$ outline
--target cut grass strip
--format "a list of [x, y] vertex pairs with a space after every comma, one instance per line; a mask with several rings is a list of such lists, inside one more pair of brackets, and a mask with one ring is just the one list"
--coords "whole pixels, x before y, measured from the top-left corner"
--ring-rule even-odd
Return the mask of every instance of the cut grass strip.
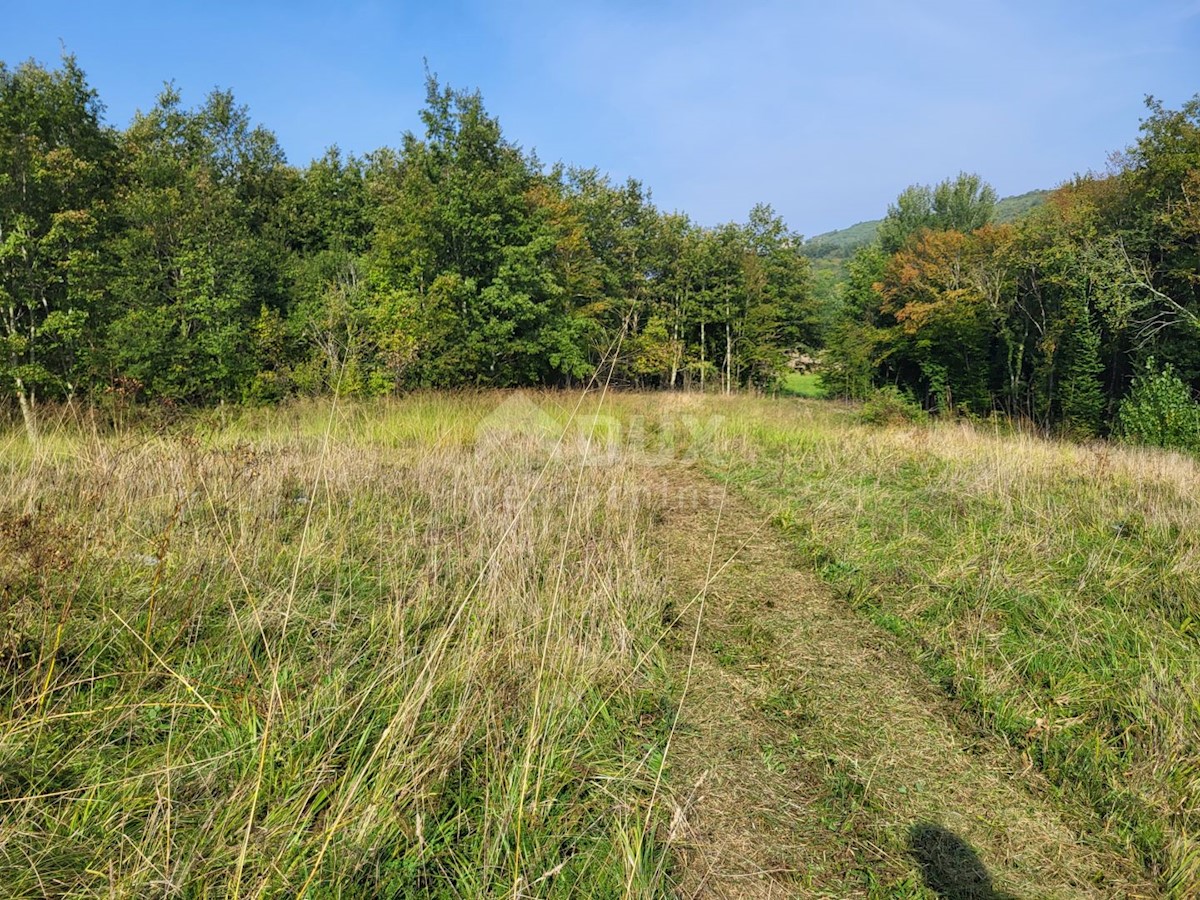
[[1084, 798], [1172, 896], [1194, 896], [1200, 885], [1200, 643], [1200, 470], [1193, 459], [1108, 445], [1078, 446], [952, 424], [871, 429], [857, 423], [851, 411], [823, 405], [711, 399], [707, 407], [726, 416], [716, 472], [734, 482], [771, 517], [812, 567], [849, 602], [906, 642], [934, 679], [982, 724], [1003, 737], [1072, 798]]

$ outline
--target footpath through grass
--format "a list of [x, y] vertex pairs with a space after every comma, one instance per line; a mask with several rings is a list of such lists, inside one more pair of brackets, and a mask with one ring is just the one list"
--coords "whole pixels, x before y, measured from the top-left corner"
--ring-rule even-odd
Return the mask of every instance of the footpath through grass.
[[[954, 830], [976, 840], [1002, 885], [1023, 890], [1051, 871], [1055, 896], [1146, 896], [1140, 865], [1163, 892], [1190, 898], [1200, 890], [1200, 473], [1193, 459], [1105, 446], [1080, 447], [950, 425], [868, 428], [846, 407], [809, 401], [667, 395], [586, 396], [426, 395], [359, 406], [320, 404], [197, 416], [166, 432], [97, 433], [82, 425], [47, 434], [33, 447], [19, 434], [0, 435], [0, 886], [9, 896], [368, 897], [656, 897], [693, 884], [696, 896], [726, 896], [688, 866], [714, 845], [783, 874], [799, 896], [931, 897], [894, 833], [901, 810], [930, 819], [913, 846], [947, 846], [932, 817], [956, 796], [964, 799]], [[705, 474], [745, 498], [724, 526]], [[701, 834], [687, 818], [693, 802], [732, 812]], [[708, 507], [679, 511], [680, 497], [661, 493], [670, 471]], [[686, 632], [704, 596], [717, 619]], [[732, 560], [724, 584], [709, 581], [710, 561]], [[717, 775], [693, 797], [698, 768], [719, 768]], [[703, 731], [730, 738], [715, 757]]]
[[1070, 800], [1083, 799], [1173, 897], [1194, 897], [1200, 890], [1200, 503], [1200, 467], [1192, 458], [1106, 445], [1079, 446], [949, 424], [884, 428], [861, 426], [853, 410], [830, 404], [711, 398], [706, 413], [725, 417], [709, 472], [737, 486], [769, 515], [816, 572], [855, 607], [898, 637], [963, 709], [1017, 750]]
[[684, 617], [672, 654], [689, 687], [670, 755], [670, 775], [683, 802], [671, 825], [684, 839], [678, 842], [680, 896], [692, 898], [863, 897], [879, 900], [959, 900], [1125, 898], [1156, 896], [1140, 866], [1085, 807], [1050, 796], [1045, 781], [1001, 742], [980, 732], [926, 676], [894, 636], [865, 619], [807, 569], [785, 537], [736, 491], [699, 493], [679, 471], [664, 473], [664, 526], [655, 536], [667, 549], [669, 586]]

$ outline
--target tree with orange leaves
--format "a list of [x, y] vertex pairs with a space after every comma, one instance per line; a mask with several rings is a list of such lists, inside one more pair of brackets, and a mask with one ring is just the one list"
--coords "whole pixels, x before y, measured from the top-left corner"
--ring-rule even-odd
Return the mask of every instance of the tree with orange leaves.
[[[878, 287], [884, 314], [892, 317], [897, 326], [891, 353], [894, 365], [919, 373], [918, 386], [940, 409], [962, 408], [982, 413], [991, 407], [990, 378], [998, 349], [1006, 349], [1003, 334], [1014, 294], [1010, 249], [1014, 238], [1010, 226], [986, 226], [968, 235], [958, 231], [926, 231], [893, 256]], [[1006, 354], [1010, 366], [1018, 362], [1011, 350]]]

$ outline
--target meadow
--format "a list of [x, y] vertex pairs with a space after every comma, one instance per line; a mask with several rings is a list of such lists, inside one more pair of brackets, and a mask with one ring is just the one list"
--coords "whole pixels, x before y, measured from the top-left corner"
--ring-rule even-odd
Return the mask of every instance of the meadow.
[[507, 894], [629, 896], [652, 894], [665, 861], [654, 843], [657, 721], [666, 700], [652, 637], [660, 627], [657, 579], [641, 538], [650, 520], [634, 473], [573, 465], [571, 452], [539, 460], [539, 446], [475, 445], [475, 425], [495, 404], [489, 397], [418, 398], [374, 407], [299, 406], [272, 412], [246, 410], [223, 424], [197, 418], [165, 435], [134, 430], [103, 435], [75, 427], [47, 436], [34, 448], [11, 436], [2, 448], [3, 724], [0, 734], [0, 881], [11, 896], [498, 896]]
[[[965, 896], [1194, 896], [1200, 881], [1200, 664], [1196, 653], [1200, 604], [1200, 468], [1191, 457], [1100, 443], [1076, 446], [1000, 428], [951, 423], [868, 425], [856, 408], [817, 400], [663, 394], [427, 393], [371, 402], [328, 401], [195, 413], [169, 425], [99, 423], [85, 415], [46, 429], [34, 444], [16, 428], [0, 437], [0, 881], [8, 896], [364, 897]], [[992, 893], [951, 894], [914, 839], [930, 822], [955, 831], [978, 855]], [[767, 853], [752, 880], [712, 862]]]
[[1084, 445], [1053, 441], [1003, 428], [947, 423], [877, 427], [863, 424], [857, 411], [829, 404], [775, 405], [759, 401], [742, 405], [723, 431], [723, 458], [709, 472], [744, 489], [826, 584], [863, 616], [895, 637], [972, 722], [1014, 749], [1067, 806], [1081, 801], [1095, 812], [1097, 827], [1142, 861], [1158, 888], [1175, 897], [1193, 896], [1200, 888], [1200, 658], [1197, 654], [1200, 584], [1200, 471], [1194, 457], [1098, 442]]

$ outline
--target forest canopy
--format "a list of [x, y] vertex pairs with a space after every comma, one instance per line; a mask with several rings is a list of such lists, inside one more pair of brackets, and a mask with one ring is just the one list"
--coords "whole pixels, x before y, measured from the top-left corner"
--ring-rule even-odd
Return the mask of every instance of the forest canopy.
[[1133, 389], [1135, 404], [1157, 403], [1154, 416], [1196, 421], [1195, 390], [1200, 384], [1200, 97], [1173, 111], [1151, 98], [1137, 143], [1115, 158], [1110, 172], [1075, 177], [1014, 223], [995, 225], [982, 213], [994, 199], [972, 176], [962, 175], [935, 188], [911, 188], [901, 195], [879, 228], [880, 240], [857, 251], [849, 263], [837, 322], [826, 332], [826, 381], [841, 395], [861, 398], [882, 384], [894, 387], [929, 409], [978, 415], [999, 412], [1082, 438], [1117, 430], [1138, 438], [1118, 410]]
[[229, 91], [215, 91], [194, 109], [170, 86], [123, 131], [105, 125], [100, 101], [72, 56], [52, 71], [32, 61], [0, 72], [0, 389], [29, 416], [35, 402], [76, 397], [197, 404], [225, 401], [270, 401], [295, 393], [381, 394], [410, 387], [564, 385], [590, 378], [606, 360], [606, 378], [647, 387], [771, 385], [789, 353], [819, 345], [819, 317], [809, 290], [809, 267], [796, 236], [768, 206], [754, 206], [745, 223], [706, 228], [655, 207], [639, 182], [614, 183], [593, 169], [543, 165], [506, 137], [478, 94], [451, 90], [429, 76], [422, 134], [406, 133], [401, 145], [355, 157], [333, 149], [303, 168], [290, 166], [271, 131], [253, 123]]

